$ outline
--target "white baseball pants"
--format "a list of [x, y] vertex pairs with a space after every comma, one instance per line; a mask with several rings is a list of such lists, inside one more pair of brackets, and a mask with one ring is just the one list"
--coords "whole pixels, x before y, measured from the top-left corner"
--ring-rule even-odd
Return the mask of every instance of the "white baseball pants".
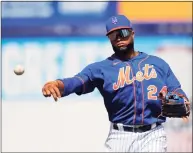
[[166, 133], [163, 125], [158, 125], [160, 126], [155, 127], [148, 131], [140, 133], [138, 132], [131, 132], [123, 131], [123, 127], [119, 126], [119, 130], [113, 129], [112, 123], [111, 125], [109, 133], [109, 134], [105, 143], [105, 151], [108, 152], [166, 152], [167, 148], [167, 144]]

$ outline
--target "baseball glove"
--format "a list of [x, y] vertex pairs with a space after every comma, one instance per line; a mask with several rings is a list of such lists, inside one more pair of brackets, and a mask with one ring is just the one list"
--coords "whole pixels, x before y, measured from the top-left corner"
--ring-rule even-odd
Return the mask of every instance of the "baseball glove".
[[159, 97], [162, 101], [162, 111], [161, 115], [166, 117], [181, 118], [187, 118], [190, 114], [190, 102], [188, 102], [188, 101], [184, 95], [177, 93], [171, 92], [169, 92], [164, 95], [164, 93], [160, 93], [159, 96]]

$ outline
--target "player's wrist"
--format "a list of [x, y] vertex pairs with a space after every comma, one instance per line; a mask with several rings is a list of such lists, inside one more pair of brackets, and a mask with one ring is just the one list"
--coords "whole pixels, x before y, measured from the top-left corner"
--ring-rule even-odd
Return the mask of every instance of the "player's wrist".
[[60, 80], [55, 80], [55, 84], [57, 88], [59, 88], [60, 91], [63, 91], [64, 89], [64, 83]]

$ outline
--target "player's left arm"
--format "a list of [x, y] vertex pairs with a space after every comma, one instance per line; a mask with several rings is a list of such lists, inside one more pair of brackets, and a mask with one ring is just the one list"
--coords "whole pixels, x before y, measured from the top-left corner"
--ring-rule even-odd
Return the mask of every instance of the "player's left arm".
[[187, 121], [188, 117], [190, 114], [190, 103], [188, 98], [186, 94], [181, 87], [181, 85], [179, 81], [171, 69], [169, 65], [168, 64], [166, 69], [165, 69], [167, 73], [166, 74], [165, 82], [167, 86], [167, 91], [161, 92], [159, 93], [159, 97], [162, 101], [162, 115], [166, 116], [167, 117], [180, 117], [184, 119], [184, 121]]
[[188, 97], [184, 91], [181, 87], [181, 85], [179, 81], [173, 72], [169, 65], [168, 66], [166, 77], [166, 81], [165, 81], [167, 86], [168, 92], [173, 92], [184, 96], [187, 100], [187, 102], [188, 100], [189, 102]]

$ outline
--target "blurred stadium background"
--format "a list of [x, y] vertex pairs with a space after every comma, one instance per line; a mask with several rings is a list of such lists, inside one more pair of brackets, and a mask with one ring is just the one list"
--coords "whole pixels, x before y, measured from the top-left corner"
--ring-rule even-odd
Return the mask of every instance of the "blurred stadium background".
[[[103, 105], [103, 100], [96, 89], [93, 93], [81, 96], [73, 94], [60, 100], [57, 104], [51, 98], [47, 99], [42, 96], [41, 89], [45, 82], [59, 78], [72, 76], [81, 70], [90, 63], [101, 60], [114, 53], [108, 40], [105, 36], [105, 23], [106, 19], [115, 14], [125, 14], [133, 23], [134, 29], [136, 33], [135, 42], [135, 49], [151, 54], [159, 56], [167, 61], [180, 81], [183, 88], [192, 102], [192, 2], [81, 2], [62, 2], [51, 1], [47, 2], [2, 2], [2, 20], [1, 24], [2, 32], [2, 137], [2, 152], [37, 152], [96, 151], [101, 151], [109, 130], [109, 124], [106, 111]], [[190, 117], [190, 121], [186, 124], [180, 119], [169, 119], [165, 125], [168, 135], [168, 150], [171, 152], [192, 152], [192, 117]], [[16, 64], [23, 64], [25, 67], [25, 73], [21, 76], [17, 76], [13, 73], [13, 69]]]

